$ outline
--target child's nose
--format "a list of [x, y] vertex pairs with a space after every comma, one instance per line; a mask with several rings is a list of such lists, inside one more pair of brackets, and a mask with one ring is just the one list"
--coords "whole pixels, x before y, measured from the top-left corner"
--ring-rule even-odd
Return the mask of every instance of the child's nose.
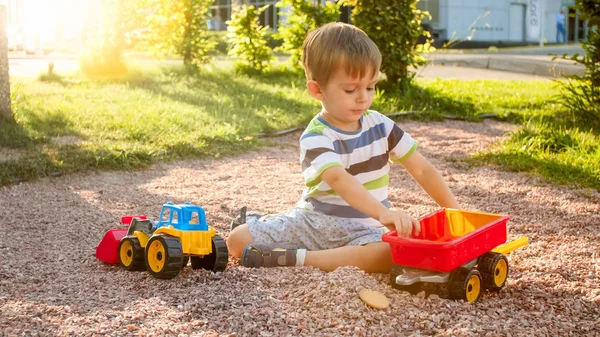
[[360, 90], [358, 94], [357, 101], [357, 102], [361, 103], [367, 101], [367, 99], [368, 95], [366, 91]]

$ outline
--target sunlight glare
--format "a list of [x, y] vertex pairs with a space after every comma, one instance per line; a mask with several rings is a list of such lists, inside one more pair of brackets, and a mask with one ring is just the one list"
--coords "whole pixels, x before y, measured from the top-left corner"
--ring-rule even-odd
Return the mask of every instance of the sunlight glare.
[[90, 18], [88, 17], [90, 3], [99, 0], [25, 0], [24, 15], [25, 20], [24, 25], [27, 44], [27, 48], [36, 50], [45, 49], [54, 49], [64, 47], [77, 47], [81, 40], [82, 34], [84, 27]]

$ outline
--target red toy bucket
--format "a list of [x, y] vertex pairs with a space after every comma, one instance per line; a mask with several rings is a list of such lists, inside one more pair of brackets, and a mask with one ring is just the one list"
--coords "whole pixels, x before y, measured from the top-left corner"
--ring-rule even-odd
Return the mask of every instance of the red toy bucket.
[[100, 243], [96, 249], [96, 257], [100, 260], [106, 263], [111, 264], [119, 264], [118, 253], [118, 249], [121, 238], [127, 235], [128, 229], [124, 228], [122, 229], [113, 229], [108, 231], [105, 235]]

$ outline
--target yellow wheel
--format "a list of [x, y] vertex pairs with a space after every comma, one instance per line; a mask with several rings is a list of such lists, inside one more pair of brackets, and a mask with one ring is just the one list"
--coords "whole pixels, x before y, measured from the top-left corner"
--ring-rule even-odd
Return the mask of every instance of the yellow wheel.
[[178, 238], [162, 235], [155, 235], [151, 237], [146, 246], [146, 268], [151, 275], [161, 279], [170, 279], [176, 277], [179, 273], [183, 266], [184, 257], [181, 244]]
[[472, 273], [469, 277], [467, 281], [467, 285], [465, 289], [465, 296], [467, 301], [471, 303], [477, 301], [480, 296], [481, 292], [481, 279], [478, 273]]
[[479, 298], [481, 294], [481, 277], [479, 271], [475, 269], [469, 269], [464, 267], [460, 267], [451, 272], [449, 283], [449, 294], [452, 299], [463, 300], [472, 303], [476, 302]]
[[126, 269], [130, 271], [139, 271], [145, 269], [144, 262], [144, 251], [141, 247], [138, 239], [134, 236], [126, 236], [121, 239], [118, 250], [119, 264]]
[[483, 287], [492, 291], [497, 291], [501, 289], [505, 286], [508, 276], [509, 268], [507, 258], [502, 254], [493, 252], [489, 252], [480, 257], [477, 268], [481, 274]]

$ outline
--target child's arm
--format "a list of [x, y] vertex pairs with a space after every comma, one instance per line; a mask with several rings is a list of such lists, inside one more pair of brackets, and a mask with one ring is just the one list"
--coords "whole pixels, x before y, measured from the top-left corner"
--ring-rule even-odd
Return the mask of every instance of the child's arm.
[[390, 210], [377, 200], [350, 174], [341, 166], [334, 166], [327, 169], [322, 173], [321, 178], [325, 182], [352, 207], [377, 220], [390, 229], [396, 229], [399, 236], [409, 237], [414, 227], [417, 234], [420, 232], [420, 224], [416, 219], [403, 212]]
[[414, 151], [402, 164], [412, 177], [435, 202], [441, 207], [459, 209], [459, 205], [455, 197], [452, 193], [440, 174], [437, 169], [418, 152]]

